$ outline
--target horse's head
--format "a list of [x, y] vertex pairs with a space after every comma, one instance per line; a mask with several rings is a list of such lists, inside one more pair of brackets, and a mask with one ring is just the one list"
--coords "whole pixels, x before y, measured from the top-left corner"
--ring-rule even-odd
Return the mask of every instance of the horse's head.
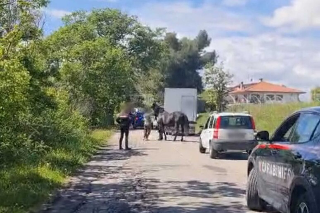
[[154, 102], [151, 107], [154, 111], [156, 109], [158, 105], [157, 106], [156, 102]]

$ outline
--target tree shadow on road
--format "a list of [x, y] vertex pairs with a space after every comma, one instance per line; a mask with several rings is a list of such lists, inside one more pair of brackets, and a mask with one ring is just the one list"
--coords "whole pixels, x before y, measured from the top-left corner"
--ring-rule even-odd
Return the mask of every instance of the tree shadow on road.
[[[100, 212], [99, 207], [102, 203], [102, 198], [104, 203], [114, 200], [121, 203], [121, 207], [129, 206], [123, 198], [126, 191], [131, 191], [130, 187], [133, 185], [138, 185], [134, 182], [136, 175], [134, 170], [125, 166], [125, 161], [136, 156], [143, 156], [147, 155], [144, 150], [134, 149], [129, 151], [113, 149], [109, 147], [101, 147], [91, 161], [82, 168], [77, 171], [66, 186], [56, 192], [51, 201], [45, 204], [40, 212], [61, 213], [69, 213], [80, 212], [85, 208], [90, 208], [90, 211], [83, 211], [87, 213], [96, 212]], [[119, 213], [127, 211], [120, 209]], [[121, 173], [121, 181], [118, 181], [119, 177]], [[112, 210], [108, 212], [118, 212]], [[101, 211], [105, 213], [109, 211]], [[110, 206], [111, 206], [115, 203], [113, 202]], [[117, 182], [114, 184], [111, 182]]]
[[195, 212], [204, 213], [208, 212], [227, 213], [234, 213], [247, 212], [249, 211], [245, 205], [245, 190], [241, 187], [233, 183], [225, 182], [209, 183], [195, 180], [193, 181], [175, 181], [161, 182], [157, 179], [147, 179], [147, 187], [149, 190], [147, 194], [148, 198], [145, 202], [149, 205], [151, 212], [165, 213]]

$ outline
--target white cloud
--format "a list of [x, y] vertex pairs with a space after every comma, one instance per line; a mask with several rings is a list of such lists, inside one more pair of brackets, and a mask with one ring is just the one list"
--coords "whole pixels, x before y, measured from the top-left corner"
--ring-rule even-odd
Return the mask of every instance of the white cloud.
[[44, 13], [54, 18], [60, 19], [66, 15], [70, 14], [71, 12], [63, 10], [53, 9], [46, 8], [42, 11], [44, 11]]
[[300, 29], [309, 28], [320, 27], [320, 0], [291, 0], [290, 5], [279, 8], [275, 10], [273, 16], [265, 19], [265, 24], [275, 27], [289, 27], [295, 29]]
[[[285, 85], [309, 92], [312, 87], [319, 85], [320, 74], [319, 70], [320, 64], [320, 39], [316, 39], [300, 37], [290, 37], [277, 33], [276, 29], [273, 34], [265, 32], [259, 32], [258, 30], [261, 26], [258, 17], [248, 17], [226, 11], [219, 7], [207, 1], [201, 6], [195, 7], [189, 3], [180, 1], [181, 2], [163, 3], [150, 3], [145, 5], [137, 11], [131, 11], [133, 14], [138, 15], [142, 22], [154, 27], [167, 27], [169, 30], [174, 31], [183, 36], [194, 36], [202, 29], [206, 29], [212, 38], [212, 43], [209, 49], [216, 49], [226, 68], [235, 75], [234, 82], [248, 81], [252, 78], [256, 80], [263, 78], [268, 81]], [[241, 32], [248, 33], [248, 36], [236, 36], [233, 32]], [[310, 0], [300, 0], [303, 1], [312, 1]]]
[[211, 32], [211, 36], [222, 33], [237, 31], [243, 32], [244, 31], [249, 32], [254, 29], [249, 19], [245, 19], [234, 13], [225, 11], [221, 8], [209, 1], [207, 1], [199, 7], [195, 7], [189, 2], [179, 1], [181, 2], [163, 3], [149, 3], [135, 11], [130, 11], [139, 17], [142, 22], [154, 27], [165, 27], [169, 30], [175, 31], [179, 34], [185, 36], [193, 36], [197, 34], [199, 30], [204, 29]]
[[319, 81], [320, 75], [319, 69], [320, 65], [320, 50], [317, 48], [320, 44], [320, 40], [313, 40], [302, 38], [291, 38], [273, 34], [264, 34], [259, 36], [249, 37], [214, 38], [212, 42], [211, 48], [217, 50], [221, 57], [221, 60], [225, 61], [225, 67], [235, 75], [235, 83], [242, 81], [248, 82], [251, 79], [257, 80], [261, 78], [275, 83], [284, 84], [290, 87], [294, 87], [309, 92], [312, 87], [320, 85]]
[[227, 6], [241, 6], [245, 5], [248, 1], [249, 0], [223, 0], [223, 4]]

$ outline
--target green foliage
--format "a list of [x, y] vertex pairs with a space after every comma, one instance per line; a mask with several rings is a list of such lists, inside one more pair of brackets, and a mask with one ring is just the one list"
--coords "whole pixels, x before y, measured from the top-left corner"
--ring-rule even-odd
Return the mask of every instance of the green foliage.
[[[90, 137], [89, 122], [70, 102], [70, 87], [66, 84], [68, 75], [63, 72], [59, 59], [60, 55], [56, 53], [54, 46], [41, 38], [41, 31], [37, 24], [39, 20], [40, 8], [46, 4], [46, 0], [8, 0], [0, 3], [0, 136], [0, 212], [26, 212], [49, 196], [53, 189], [62, 184], [64, 178], [85, 162], [92, 154], [97, 145], [101, 144], [101, 137], [110, 135], [103, 134], [97, 139]], [[97, 40], [74, 48], [67, 52], [75, 55], [74, 59], [79, 60], [88, 57], [80, 63], [72, 63], [65, 61], [67, 66], [78, 67], [92, 71], [85, 79], [93, 82], [97, 80], [105, 83], [102, 73], [105, 68], [115, 70], [120, 69], [117, 62], [123, 51], [118, 48], [111, 48], [108, 43]], [[101, 88], [90, 87], [90, 82], [86, 82], [86, 90], [93, 90], [100, 95], [93, 96], [101, 99], [105, 98], [101, 92]], [[97, 60], [93, 58], [97, 52], [104, 57]], [[120, 58], [122, 68], [130, 65]], [[74, 76], [80, 73], [73, 73], [79, 70], [71, 69]], [[116, 84], [112, 88], [119, 88]], [[101, 45], [105, 48], [96, 48]], [[93, 55], [84, 55], [86, 52]], [[114, 85], [119, 81], [114, 80]], [[127, 75], [123, 76], [127, 80]], [[106, 61], [105, 65], [102, 60]]]
[[[135, 83], [142, 81], [154, 74], [151, 70], [155, 70], [158, 65], [158, 58], [161, 58], [164, 50], [164, 46], [159, 39], [162, 30], [153, 31], [149, 28], [142, 25], [133, 17], [124, 14], [117, 10], [107, 9], [93, 10], [91, 13], [79, 12], [74, 13], [64, 18], [65, 26], [60, 29], [48, 38], [46, 42], [52, 51], [50, 60], [59, 66], [61, 80], [59, 79], [58, 84], [70, 92], [70, 102], [86, 116], [90, 120], [90, 124], [94, 126], [107, 126], [113, 123], [113, 115], [116, 109], [118, 109], [121, 102], [125, 101], [129, 97], [135, 95], [139, 92], [144, 92], [150, 88]], [[153, 91], [159, 86], [155, 86]]]
[[29, 212], [32, 208], [36, 207], [49, 198], [53, 190], [65, 183], [65, 178], [74, 172], [79, 166], [84, 164], [92, 155], [98, 146], [107, 140], [111, 135], [113, 131], [99, 130], [95, 130], [91, 134], [84, 135], [81, 140], [74, 140], [77, 132], [73, 131], [73, 137], [70, 132], [68, 136], [70, 140], [68, 140], [52, 148], [41, 155], [32, 156], [30, 155], [26, 157], [27, 163], [16, 164], [9, 167], [2, 168], [0, 172], [0, 213], [18, 213]]
[[167, 33], [164, 40], [170, 49], [170, 53], [168, 58], [164, 59], [164, 64], [166, 65], [164, 70], [165, 82], [165, 87], [182, 88], [197, 88], [200, 93], [203, 90], [202, 79], [199, 74], [198, 71], [204, 68], [207, 63], [216, 63], [216, 56], [215, 52], [206, 52], [204, 49], [210, 45], [211, 40], [208, 35], [206, 31], [202, 30], [195, 39], [183, 38], [179, 40], [174, 33]]
[[205, 79], [205, 83], [207, 87], [207, 92], [203, 94], [203, 100], [205, 100], [207, 104], [208, 105], [212, 106], [212, 110], [216, 106], [216, 110], [220, 112], [226, 109], [226, 103], [225, 99], [227, 94], [228, 94], [228, 90], [227, 86], [231, 83], [232, 75], [226, 71], [224, 69], [222, 65], [218, 66], [214, 66], [213, 64], [208, 64], [205, 70], [204, 79]]
[[311, 97], [312, 101], [314, 101], [319, 102], [320, 100], [320, 87], [315, 87], [317, 88], [313, 88], [311, 91]]
[[199, 133], [201, 130], [200, 126], [205, 126], [205, 124], [210, 115], [210, 113], [200, 113], [198, 117], [196, 122], [196, 126], [195, 129], [196, 133]]
[[208, 89], [204, 91], [200, 94], [201, 101], [202, 99], [205, 103], [205, 109], [208, 111], [215, 111], [217, 108], [217, 96], [215, 91], [211, 89]]

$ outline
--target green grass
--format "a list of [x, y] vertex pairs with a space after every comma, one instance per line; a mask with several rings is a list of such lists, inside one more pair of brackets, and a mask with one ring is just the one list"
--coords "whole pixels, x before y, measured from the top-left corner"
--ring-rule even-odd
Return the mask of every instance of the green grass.
[[32, 160], [32, 163], [28, 163], [19, 165], [13, 165], [9, 167], [2, 167], [0, 171], [0, 213], [22, 213], [31, 211], [36, 209], [51, 196], [54, 190], [62, 186], [65, 182], [67, 177], [73, 173], [79, 167], [89, 160], [99, 146], [106, 142], [106, 141], [112, 134], [112, 130], [94, 130], [85, 142], [80, 144], [73, 142], [68, 143], [58, 148], [50, 150], [40, 159]]
[[198, 133], [201, 129], [200, 127], [201, 125], [204, 126], [207, 120], [209, 115], [211, 114], [209, 113], [200, 113], [198, 119], [197, 117], [197, 121], [195, 129], [196, 133]]
[[[241, 112], [246, 111], [254, 117], [256, 125], [257, 130], [266, 130], [273, 134], [275, 130], [287, 116], [296, 111], [303, 108], [315, 106], [319, 106], [319, 103], [292, 103], [290, 104], [277, 104], [255, 105], [240, 105], [229, 108], [228, 111], [235, 112]], [[204, 125], [209, 114], [204, 112], [201, 117], [197, 121], [197, 129], [200, 125]]]

